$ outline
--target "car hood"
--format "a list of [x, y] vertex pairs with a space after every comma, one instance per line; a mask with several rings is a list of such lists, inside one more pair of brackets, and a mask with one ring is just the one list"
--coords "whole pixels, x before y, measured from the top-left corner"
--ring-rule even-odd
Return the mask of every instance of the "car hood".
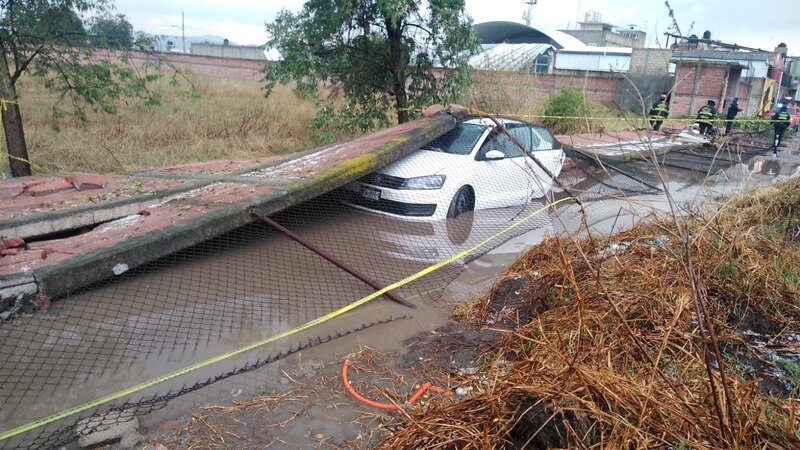
[[403, 178], [409, 178], [437, 174], [449, 166], [456, 164], [466, 164], [470, 159], [471, 155], [459, 155], [435, 151], [420, 149], [409, 155], [394, 162], [379, 171], [382, 173]]

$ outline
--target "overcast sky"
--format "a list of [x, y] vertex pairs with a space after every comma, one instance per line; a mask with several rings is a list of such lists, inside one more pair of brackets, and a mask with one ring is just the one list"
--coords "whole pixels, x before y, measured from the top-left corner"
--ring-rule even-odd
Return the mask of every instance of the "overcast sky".
[[[267, 39], [263, 23], [272, 21], [282, 8], [297, 11], [303, 6], [304, 0], [165, 0], [117, 0], [118, 12], [126, 15], [135, 29], [154, 34], [180, 35], [181, 11], [185, 16], [185, 35], [214, 34], [239, 44], [263, 44]], [[800, 0], [670, 0], [679, 26], [685, 35], [694, 33], [701, 37], [704, 30], [710, 30], [714, 39], [771, 50], [782, 41], [788, 45], [790, 55], [800, 55]], [[576, 21], [583, 20], [587, 11], [598, 11], [604, 21], [618, 26], [635, 25], [648, 32], [648, 45], [656, 47], [665, 44], [664, 32], [671, 23], [664, 0], [538, 0], [538, 4], [532, 6], [532, 26], [547, 29], [576, 28]], [[497, 20], [522, 22], [522, 14], [527, 9], [522, 0], [466, 0], [467, 10], [476, 23]]]

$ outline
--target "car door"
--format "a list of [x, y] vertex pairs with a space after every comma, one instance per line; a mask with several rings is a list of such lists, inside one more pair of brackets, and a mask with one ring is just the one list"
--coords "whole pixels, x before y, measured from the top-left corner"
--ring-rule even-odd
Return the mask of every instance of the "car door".
[[[537, 126], [529, 126], [533, 137], [531, 149], [529, 157], [537, 161], [530, 160], [534, 175], [538, 178], [538, 182], [534, 183], [531, 193], [531, 198], [543, 197], [552, 185], [553, 181], [552, 176], [557, 178], [566, 159], [560, 144], [549, 131], [545, 128]], [[547, 171], [543, 170], [541, 166], [545, 167]], [[549, 176], [547, 172], [551, 172]]]
[[[494, 130], [485, 140], [476, 154], [474, 164], [474, 169], [471, 183], [475, 192], [475, 208], [480, 209], [504, 207], [526, 203], [529, 190], [524, 152], [505, 134]], [[497, 160], [487, 160], [485, 154], [492, 150], [503, 152], [504, 158]]]

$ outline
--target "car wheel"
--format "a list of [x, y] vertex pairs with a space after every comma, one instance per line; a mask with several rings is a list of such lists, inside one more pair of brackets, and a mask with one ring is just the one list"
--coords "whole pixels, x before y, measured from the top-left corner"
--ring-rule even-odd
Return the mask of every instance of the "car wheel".
[[466, 212], [474, 210], [475, 201], [473, 192], [471, 188], [467, 186], [462, 186], [454, 196], [449, 207], [447, 215], [448, 218], [454, 218]]

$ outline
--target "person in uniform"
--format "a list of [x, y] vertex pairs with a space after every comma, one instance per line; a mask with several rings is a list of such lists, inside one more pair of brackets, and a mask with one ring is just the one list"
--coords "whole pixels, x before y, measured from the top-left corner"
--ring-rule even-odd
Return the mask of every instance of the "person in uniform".
[[658, 131], [665, 118], [669, 116], [669, 109], [666, 101], [668, 94], [667, 92], [662, 92], [659, 100], [654, 104], [649, 113], [651, 125], [654, 131]]
[[772, 120], [774, 128], [774, 133], [773, 156], [777, 157], [777, 149], [781, 142], [782, 142], [783, 136], [790, 123], [790, 116], [788, 112], [786, 104], [782, 104], [779, 110], [773, 115]]
[[741, 110], [738, 104], [738, 98], [734, 98], [728, 108], [726, 116], [726, 123], [725, 132], [726, 136], [730, 135], [732, 124], [736, 116]]
[[698, 112], [696, 121], [700, 127], [700, 134], [704, 136], [708, 135], [712, 128], [712, 120], [716, 114], [715, 102], [712, 100], [708, 100], [707, 104], [700, 108]]

